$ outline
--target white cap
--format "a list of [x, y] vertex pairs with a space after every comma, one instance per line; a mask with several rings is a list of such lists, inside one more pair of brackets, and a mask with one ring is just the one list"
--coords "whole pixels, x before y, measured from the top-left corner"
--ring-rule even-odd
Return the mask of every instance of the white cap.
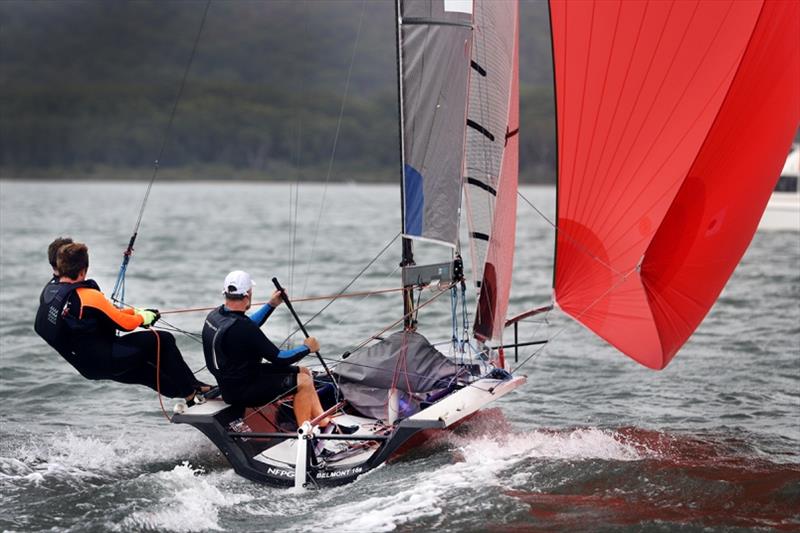
[[226, 277], [223, 286], [223, 294], [228, 295], [236, 295], [241, 296], [246, 295], [251, 288], [256, 285], [248, 273], [240, 270], [230, 272]]

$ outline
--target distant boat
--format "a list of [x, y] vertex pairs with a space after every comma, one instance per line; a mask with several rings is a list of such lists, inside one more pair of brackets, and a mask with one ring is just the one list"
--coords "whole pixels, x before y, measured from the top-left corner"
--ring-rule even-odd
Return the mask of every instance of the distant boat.
[[759, 225], [759, 230], [789, 230], [800, 231], [800, 189], [797, 184], [800, 179], [800, 144], [794, 144], [792, 150], [788, 156]]

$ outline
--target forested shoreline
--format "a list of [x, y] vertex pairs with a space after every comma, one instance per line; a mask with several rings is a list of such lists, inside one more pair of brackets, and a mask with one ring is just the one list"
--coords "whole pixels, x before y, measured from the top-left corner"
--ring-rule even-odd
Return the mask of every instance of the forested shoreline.
[[[160, 162], [159, 179], [253, 179], [319, 181], [396, 181], [399, 158], [393, 28], [393, 2], [344, 0], [330, 1], [212, 2]], [[0, 175], [4, 178], [149, 179], [167, 131], [172, 109], [206, 2], [9, 2], [0, 3], [0, 140]], [[523, 2], [522, 20], [520, 173], [523, 182], [553, 182], [555, 153], [553, 102], [545, 8], [538, 2]]]

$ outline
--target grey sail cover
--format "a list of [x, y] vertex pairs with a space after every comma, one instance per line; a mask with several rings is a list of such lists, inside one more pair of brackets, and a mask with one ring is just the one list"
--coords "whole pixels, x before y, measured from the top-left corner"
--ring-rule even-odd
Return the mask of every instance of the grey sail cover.
[[469, 72], [472, 41], [472, 0], [399, 0], [400, 20], [399, 38], [401, 123], [403, 150], [403, 232], [406, 237], [433, 241], [455, 247], [457, 243], [461, 195]]
[[386, 419], [389, 393], [393, 386], [399, 392], [400, 414], [403, 418], [419, 411], [419, 401], [430, 393], [446, 388], [463, 369], [451, 361], [430, 344], [425, 337], [415, 332], [396, 332], [377, 344], [355, 354], [338, 364], [335, 370], [343, 396], [351, 405], [364, 415], [380, 419]]

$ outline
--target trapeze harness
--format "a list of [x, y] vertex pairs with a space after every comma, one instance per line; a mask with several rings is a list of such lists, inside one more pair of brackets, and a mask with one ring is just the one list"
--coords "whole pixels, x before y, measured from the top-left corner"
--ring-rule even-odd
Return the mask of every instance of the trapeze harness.
[[[227, 310], [224, 305], [215, 309], [207, 316], [202, 333], [203, 347], [207, 368], [216, 377], [226, 401], [231, 401], [237, 398], [242, 390], [254, 384], [265, 374], [297, 374], [298, 368], [291, 365], [310, 353], [308, 347], [303, 345], [291, 350], [279, 350], [259, 329], [274, 310], [268, 303], [248, 318], [243, 312]], [[270, 363], [263, 363], [264, 357]]]
[[78, 289], [84, 287], [99, 290], [97, 283], [93, 280], [86, 280], [74, 283], [59, 282], [55, 276], [45, 287], [40, 296], [40, 305], [36, 316], [34, 328], [37, 334], [41, 337], [63, 357], [71, 364], [77, 368], [77, 357], [72, 345], [70, 331], [71, 329], [80, 327], [79, 320], [74, 319], [69, 313], [69, 305], [70, 296]]

